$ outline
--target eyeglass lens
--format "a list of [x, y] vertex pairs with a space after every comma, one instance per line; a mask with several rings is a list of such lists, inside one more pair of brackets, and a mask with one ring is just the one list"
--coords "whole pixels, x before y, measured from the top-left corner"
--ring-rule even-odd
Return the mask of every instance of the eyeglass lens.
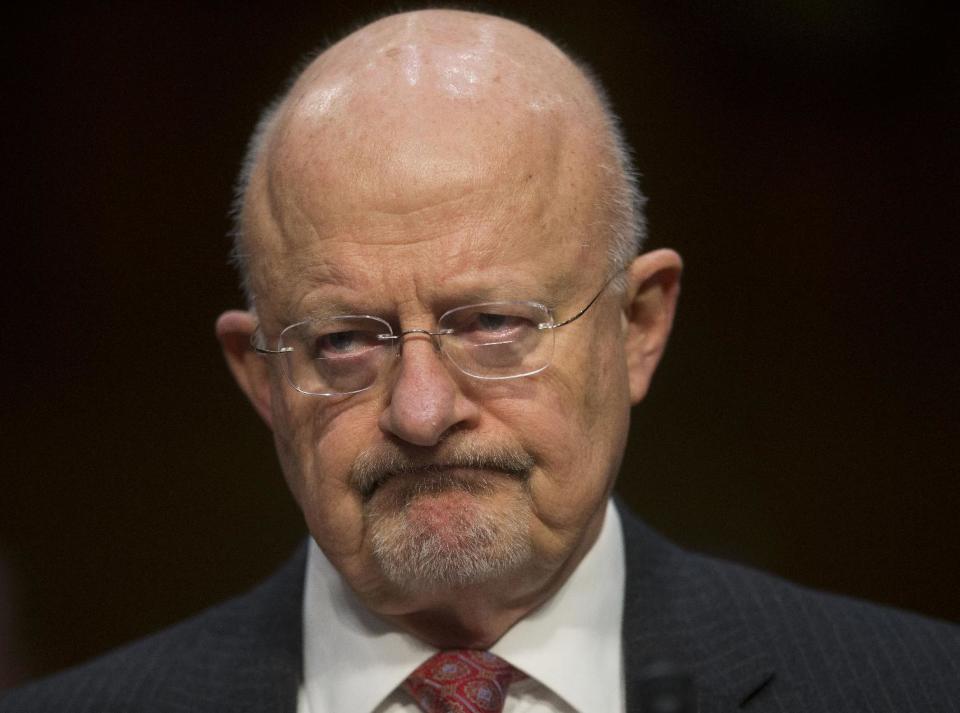
[[[370, 387], [402, 348], [402, 339], [382, 339], [383, 335], [393, 334], [389, 324], [378, 318], [366, 316], [345, 316], [319, 320], [309, 320], [289, 326], [280, 334], [280, 345], [284, 352], [286, 375], [293, 386], [303, 393], [319, 395], [337, 395], [355, 393]], [[547, 367], [553, 354], [554, 331], [538, 327], [550, 320], [550, 314], [541, 304], [524, 302], [510, 303], [499, 302], [456, 308], [444, 314], [437, 323], [441, 350], [458, 369], [471, 376], [483, 379], [505, 379], [531, 375]]]

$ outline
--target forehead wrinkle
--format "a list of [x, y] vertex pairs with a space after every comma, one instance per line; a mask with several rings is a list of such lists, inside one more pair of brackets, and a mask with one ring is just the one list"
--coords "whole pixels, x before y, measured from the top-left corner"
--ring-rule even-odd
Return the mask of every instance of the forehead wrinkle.
[[[288, 310], [292, 290], [300, 291], [304, 287], [324, 284], [347, 285], [353, 278], [335, 262], [323, 258], [324, 248], [320, 233], [310, 220], [289, 197], [283, 198], [275, 183], [260, 176], [254, 182], [259, 190], [251, 193], [252, 198], [245, 209], [247, 224], [255, 226], [247, 239], [251, 261], [256, 267], [252, 273], [256, 288], [255, 292], [259, 298], [286, 304]], [[304, 235], [297, 239], [293, 237], [300, 230]]]
[[[262, 241], [261, 251], [272, 268], [270, 274], [299, 285], [347, 285], [357, 280], [355, 271], [349, 274], [331, 259], [346, 248], [349, 252], [396, 247], [429, 253], [429, 260], [446, 263], [465, 262], [461, 269], [469, 270], [471, 265], [490, 264], [512, 249], [525, 253], [522, 240], [538, 247], [541, 233], [553, 233], [557, 242], [581, 241], [584, 237], [578, 232], [569, 235], [570, 215], [568, 210], [555, 210], [562, 203], [554, 200], [562, 173], [552, 155], [546, 162], [552, 170], [536, 171], [539, 180], [502, 190], [486, 188], [452, 200], [406, 213], [365, 211], [362, 223], [356, 223], [351, 217], [324, 211], [322, 216], [348, 226], [348, 236], [328, 225], [317, 226], [317, 221], [288, 196], [284, 198], [274, 182], [266, 192], [266, 215], [273, 230], [262, 230], [273, 239]], [[463, 210], [451, 221], [451, 209], [472, 199], [480, 210]], [[434, 245], [445, 239], [451, 240], [452, 249], [438, 250]], [[554, 153], [564, 155], [563, 142], [553, 142]], [[582, 229], [590, 228], [581, 220], [577, 220]], [[421, 237], [411, 244], [411, 234]], [[286, 218], [281, 227], [279, 212]]]
[[[569, 201], [559, 200], [561, 174], [569, 169], [563, 159], [568, 141], [559, 127], [550, 126], [542, 133], [547, 136], [523, 142], [528, 146], [535, 141], [542, 150], [525, 152], [514, 148], [494, 165], [479, 172], [475, 181], [447, 187], [439, 194], [410, 198], [405, 185], [398, 185], [400, 176], [379, 186], [368, 180], [363, 185], [329, 178], [322, 160], [319, 166], [307, 161], [291, 166], [275, 160], [268, 191], [271, 212], [284, 226], [278, 233], [287, 241], [328, 240], [349, 235], [358, 242], [383, 245], [404, 243], [419, 232], [426, 236], [457, 231], [465, 224], [481, 232], [508, 231], [511, 224], [523, 220], [539, 226], [551, 219], [545, 214], [566, 209]], [[395, 194], [395, 201], [385, 202], [381, 194]], [[562, 215], [554, 222], [564, 222]]]

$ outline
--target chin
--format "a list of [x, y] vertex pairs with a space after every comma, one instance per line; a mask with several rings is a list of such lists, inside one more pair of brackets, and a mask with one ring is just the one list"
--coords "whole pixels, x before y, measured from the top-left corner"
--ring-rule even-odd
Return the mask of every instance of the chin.
[[521, 487], [506, 488], [475, 480], [467, 488], [454, 483], [424, 488], [422, 483], [385, 489], [371, 500], [367, 513], [367, 526], [374, 556], [386, 580], [403, 591], [416, 593], [455, 589], [501, 580], [522, 569], [531, 561], [533, 552], [529, 530], [530, 509], [525, 491]]

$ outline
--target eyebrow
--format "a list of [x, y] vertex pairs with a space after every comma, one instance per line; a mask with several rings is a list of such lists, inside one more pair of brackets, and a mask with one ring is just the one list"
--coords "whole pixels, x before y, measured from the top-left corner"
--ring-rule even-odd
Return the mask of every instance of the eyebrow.
[[568, 274], [554, 275], [547, 279], [544, 285], [544, 291], [551, 296], [550, 302], [544, 302], [545, 305], [553, 309], [570, 302], [578, 291], [578, 287], [572, 275]]
[[[495, 284], [483, 284], [467, 285], [462, 289], [452, 289], [448, 296], [439, 295], [432, 306], [438, 314], [454, 308], [476, 304], [505, 301], [537, 301], [552, 310], [568, 304], [576, 290], [570, 275], [561, 275], [552, 277], [534, 287], [525, 282], [508, 278]], [[381, 307], [374, 307], [362, 297], [357, 301], [317, 295], [316, 297], [309, 297], [283, 311], [285, 317], [292, 322], [307, 319], [322, 319], [347, 315], [368, 315], [388, 319], [393, 316], [393, 308], [385, 310]]]
[[538, 280], [522, 280], [515, 277], [507, 276], [494, 283], [482, 283], [477, 285], [465, 284], [464, 289], [456, 293], [463, 303], [506, 300], [537, 301], [547, 306], [558, 306], [572, 299], [583, 286], [578, 284], [575, 273], [563, 272]]
[[512, 281], [499, 283], [495, 286], [489, 285], [468, 287], [455, 293], [457, 297], [449, 299], [445, 298], [438, 301], [445, 303], [454, 301], [456, 304], [450, 306], [456, 306], [489, 302], [526, 300], [537, 299], [537, 295], [530, 288], [517, 282]]
[[325, 299], [321, 300], [317, 300], [315, 305], [297, 314], [297, 319], [322, 319], [341, 316], [352, 315], [361, 315], [380, 316], [382, 310], [378, 310], [358, 307], [356, 302], [348, 302], [337, 299]]

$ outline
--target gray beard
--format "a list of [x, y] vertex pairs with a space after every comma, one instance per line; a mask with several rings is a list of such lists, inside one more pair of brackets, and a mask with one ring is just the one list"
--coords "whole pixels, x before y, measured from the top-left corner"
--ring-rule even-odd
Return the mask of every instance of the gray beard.
[[531, 559], [532, 552], [526, 515], [530, 510], [521, 503], [522, 495], [505, 511], [488, 511], [481, 506], [471, 517], [455, 519], [445, 525], [443, 532], [422, 523], [415, 522], [406, 515], [411, 503], [401, 509], [383, 513], [376, 507], [372, 508], [368, 517], [374, 555], [387, 580], [405, 591], [416, 592], [463, 587], [496, 580], [518, 570]]
[[[391, 447], [361, 454], [353, 468], [353, 482], [364, 498], [366, 525], [369, 530], [374, 555], [386, 579], [403, 591], [419, 592], [458, 588], [497, 580], [519, 570], [533, 558], [528, 526], [530, 510], [526, 480], [533, 463], [532, 457], [517, 449], [491, 448], [478, 449], [463, 445], [426, 456]], [[451, 491], [469, 494], [477, 503], [462, 517], [451, 517], [440, 529], [408, 514], [420, 499]], [[493, 495], [505, 487], [513, 488], [511, 495], [500, 494], [494, 510]], [[469, 469], [471, 475], [453, 474], [447, 468]], [[388, 479], [392, 481], [387, 491], [377, 492], [381, 484]]]

